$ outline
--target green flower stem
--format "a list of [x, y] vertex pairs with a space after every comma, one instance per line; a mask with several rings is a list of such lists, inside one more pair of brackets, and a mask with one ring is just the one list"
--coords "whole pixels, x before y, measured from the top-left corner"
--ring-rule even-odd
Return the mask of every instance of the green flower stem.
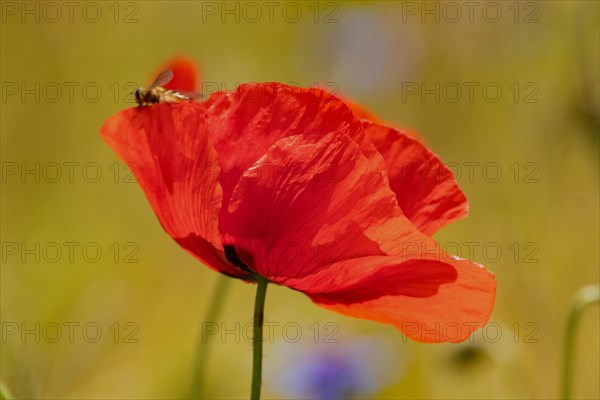
[[571, 399], [571, 395], [574, 369], [573, 365], [575, 348], [575, 340], [579, 321], [583, 310], [590, 305], [600, 303], [600, 285], [588, 285], [579, 290], [575, 296], [569, 317], [566, 334], [563, 370], [562, 395], [562, 399]]
[[[212, 335], [205, 337], [203, 331], [204, 327], [202, 326], [198, 337], [197, 350], [191, 382], [189, 394], [190, 399], [202, 398], [202, 394], [207, 368], [206, 368], [209, 358], [212, 341]], [[218, 280], [212, 296], [204, 322], [215, 323], [221, 312], [231, 279], [224, 275], [218, 277]]]
[[254, 315], [253, 356], [253, 366], [251, 390], [251, 400], [260, 400], [261, 385], [262, 379], [262, 356], [263, 334], [264, 311], [264, 307], [268, 281], [267, 279], [261, 276], [257, 275], [257, 289], [255, 301]]
[[0, 382], [0, 399], [5, 400], [12, 400], [16, 399], [15, 397], [5, 384], [2, 382]]

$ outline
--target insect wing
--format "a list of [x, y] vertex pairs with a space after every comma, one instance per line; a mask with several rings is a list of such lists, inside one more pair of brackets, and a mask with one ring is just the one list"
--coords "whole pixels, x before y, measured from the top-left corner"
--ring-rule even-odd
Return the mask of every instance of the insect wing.
[[165, 71], [161, 72], [156, 78], [153, 83], [149, 86], [148, 90], [151, 90], [159, 86], [162, 86], [170, 82], [173, 78], [173, 73], [170, 69]]
[[174, 91], [190, 99], [194, 100], [201, 99], [203, 96], [203, 94], [196, 92], [192, 91], [176, 90]]

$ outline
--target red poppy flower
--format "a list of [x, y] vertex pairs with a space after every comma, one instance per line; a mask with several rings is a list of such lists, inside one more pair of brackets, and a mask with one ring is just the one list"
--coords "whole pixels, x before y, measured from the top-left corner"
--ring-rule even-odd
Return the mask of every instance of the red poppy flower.
[[258, 273], [272, 282], [306, 293], [317, 305], [351, 316], [393, 324], [411, 338], [424, 342], [461, 341], [486, 323], [494, 305], [495, 277], [480, 265], [445, 254], [430, 236], [439, 228], [468, 214], [466, 200], [451, 174], [438, 157], [419, 142], [398, 131], [364, 119], [358, 119], [350, 107], [336, 97], [319, 89], [300, 89], [276, 83], [243, 84], [234, 92], [216, 92], [206, 102], [158, 105], [126, 109], [108, 119], [101, 130], [106, 141], [123, 160], [134, 166], [136, 177], [166, 232], [182, 247], [213, 269], [251, 282]]

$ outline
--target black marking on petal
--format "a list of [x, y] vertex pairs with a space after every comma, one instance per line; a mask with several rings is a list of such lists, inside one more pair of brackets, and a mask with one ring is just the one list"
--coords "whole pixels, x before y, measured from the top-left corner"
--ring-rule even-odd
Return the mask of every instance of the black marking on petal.
[[248, 266], [242, 262], [237, 253], [234, 246], [232, 245], [224, 245], [223, 247], [226, 259], [232, 264], [237, 267], [248, 273], [252, 273], [252, 272]]

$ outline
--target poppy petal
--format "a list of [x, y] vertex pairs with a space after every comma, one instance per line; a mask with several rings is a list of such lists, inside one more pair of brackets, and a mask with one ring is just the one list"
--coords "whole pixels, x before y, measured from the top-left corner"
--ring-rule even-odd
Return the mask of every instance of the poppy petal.
[[431, 151], [413, 137], [395, 129], [382, 126], [369, 121], [363, 120], [363, 125], [366, 133], [385, 160], [390, 186], [396, 195], [399, 204], [403, 212], [424, 234], [431, 235], [449, 223], [465, 217], [468, 213], [468, 204], [466, 198], [458, 186], [450, 169]]
[[210, 139], [217, 151], [222, 172], [221, 184], [223, 188], [225, 210], [234, 188], [244, 171], [262, 157], [273, 144], [281, 139], [301, 134], [314, 141], [331, 132], [342, 131], [360, 145], [361, 151], [376, 162], [383, 172], [386, 166], [377, 151], [365, 134], [360, 121], [356, 119], [351, 109], [339, 99], [325, 91], [316, 88], [306, 89], [289, 86], [278, 83], [241, 84], [235, 93], [218, 92], [214, 94], [206, 104], [211, 115], [211, 124]]
[[104, 139], [130, 167], [166, 232], [184, 248], [212, 268], [231, 275], [243, 276], [238, 269], [227, 263], [220, 240], [217, 216], [220, 210], [222, 199], [222, 192], [219, 182], [219, 173], [215, 150], [208, 143], [205, 113], [201, 105], [191, 104], [159, 104], [152, 107], [138, 107], [125, 110], [108, 119], [101, 129]]
[[487, 323], [493, 308], [496, 286], [494, 275], [478, 264], [465, 260], [457, 259], [450, 264], [424, 261], [409, 261], [395, 266], [382, 269], [383, 273], [375, 273], [371, 279], [366, 279], [345, 290], [334, 292], [308, 295], [320, 306], [349, 316], [391, 324], [403, 331], [408, 337], [421, 342], [461, 342], [468, 338], [474, 331]]
[[340, 303], [345, 304], [360, 303], [387, 295], [401, 295], [417, 297], [428, 297], [437, 293], [440, 285], [456, 281], [457, 272], [451, 264], [437, 260], [406, 259], [402, 256], [386, 256], [369, 256], [338, 261], [315, 273], [300, 278], [287, 280], [286, 285], [320, 299], [324, 303], [328, 303], [327, 299], [332, 299], [331, 303]]
[[200, 79], [199, 72], [197, 65], [192, 59], [184, 56], [178, 56], [167, 62], [161, 69], [156, 72], [155, 77], [161, 72], [167, 70], [171, 70], [173, 73], [173, 79], [168, 83], [162, 86], [166, 89], [193, 92], [197, 90]]
[[[301, 286], [301, 280], [315, 274], [321, 274], [323, 283], [333, 279], [340, 272], [329, 267], [339, 260], [391, 254], [411, 257], [423, 248], [438, 250], [433, 240], [419, 231], [403, 214], [397, 204], [396, 198], [376, 163], [372, 162], [362, 153], [358, 144], [341, 131], [320, 136], [318, 140], [302, 135], [282, 139], [272, 146], [262, 158], [245, 171], [234, 190], [229, 207], [221, 220], [220, 228], [224, 243], [233, 245], [241, 259], [254, 270], [276, 282], [288, 285], [295, 281], [299, 290], [311, 289], [311, 285]], [[367, 274], [371, 272], [368, 268], [359, 273]], [[355, 271], [355, 279], [360, 271]]]

